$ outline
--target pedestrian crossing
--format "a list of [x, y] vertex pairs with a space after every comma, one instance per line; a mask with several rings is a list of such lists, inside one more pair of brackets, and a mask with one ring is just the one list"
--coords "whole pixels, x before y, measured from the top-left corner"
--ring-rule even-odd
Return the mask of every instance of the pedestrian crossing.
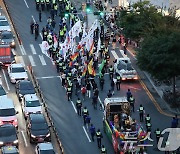
[[22, 62], [23, 58], [24, 57], [28, 58], [28, 60], [31, 65], [31, 66], [35, 67], [33, 66], [40, 66], [38, 65], [44, 66], [48, 65], [50, 63], [53, 65], [55, 65], [53, 61], [48, 56], [43, 53], [42, 46], [41, 44], [37, 44], [39, 45], [35, 48], [36, 47], [32, 44], [28, 44], [30, 45], [24, 47], [23, 45], [19, 45], [20, 49], [20, 51], [21, 55], [17, 57], [19, 58], [16, 59], [20, 59], [22, 60], [17, 60], [22, 63], [24, 64], [24, 61]]

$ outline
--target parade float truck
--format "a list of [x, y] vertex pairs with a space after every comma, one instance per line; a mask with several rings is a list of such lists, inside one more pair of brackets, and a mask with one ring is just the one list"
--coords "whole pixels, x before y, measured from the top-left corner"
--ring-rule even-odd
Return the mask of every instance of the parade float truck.
[[[128, 102], [126, 97], [119, 97], [115, 98], [106, 98], [104, 101], [104, 110], [103, 123], [104, 131], [110, 141], [111, 142], [112, 142], [115, 153], [118, 154], [131, 150], [133, 150], [128, 148], [124, 149], [124, 145], [126, 141], [132, 140], [136, 142], [137, 140], [137, 143], [146, 136], [146, 132], [143, 130], [142, 126], [136, 123], [136, 120], [131, 118], [130, 115], [130, 103]], [[139, 150], [141, 149], [137, 147], [134, 150], [140, 151]]]
[[125, 58], [120, 58], [116, 59], [116, 61], [114, 65], [114, 69], [116, 73], [120, 75], [122, 80], [129, 80], [129, 79], [133, 80], [137, 80], [138, 78], [137, 72], [136, 71], [132, 66], [130, 59], [127, 57], [123, 57]]

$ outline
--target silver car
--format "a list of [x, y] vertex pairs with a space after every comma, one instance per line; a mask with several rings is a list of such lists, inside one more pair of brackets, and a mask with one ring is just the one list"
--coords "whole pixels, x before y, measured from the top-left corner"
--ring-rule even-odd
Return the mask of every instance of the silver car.
[[36, 154], [56, 154], [53, 147], [52, 143], [48, 142], [44, 143], [41, 143], [37, 144], [35, 151]]
[[1, 33], [3, 31], [11, 31], [11, 28], [7, 20], [6, 19], [2, 19], [1, 21], [0, 19], [0, 29]]
[[15, 48], [15, 42], [14, 37], [15, 37], [12, 33], [11, 31], [2, 31], [0, 35], [0, 44], [8, 44], [13, 48]]

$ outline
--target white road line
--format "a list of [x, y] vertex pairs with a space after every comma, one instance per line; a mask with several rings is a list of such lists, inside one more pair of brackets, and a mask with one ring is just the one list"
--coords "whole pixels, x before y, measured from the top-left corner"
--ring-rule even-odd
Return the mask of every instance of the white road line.
[[32, 15], [33, 22], [35, 23], [36, 22], [34, 16]]
[[103, 110], [104, 110], [104, 106], [99, 96], [98, 95], [98, 99], [101, 105]]
[[61, 80], [61, 77], [59, 76], [48, 76], [46, 77], [36, 77], [36, 79], [45, 79], [56, 78], [60, 78]]
[[27, 3], [26, 0], [24, 0], [24, 1], [26, 5], [28, 9], [29, 7]]
[[40, 48], [42, 53], [44, 54], [42, 48], [42, 44], [39, 44]]
[[18, 45], [20, 46], [20, 50], [22, 55], [26, 55], [25, 54], [22, 48], [22, 45]]
[[26, 55], [26, 52], [23, 45], [20, 45], [22, 50], [22, 52], [23, 54], [21, 55]]
[[133, 53], [129, 50], [127, 48], [127, 50], [132, 56], [136, 61], [137, 59]]
[[40, 34], [41, 39], [43, 39], [43, 37], [41, 33]]
[[119, 58], [115, 51], [116, 50], [111, 50], [111, 52], [116, 60], [117, 59]]
[[83, 129], [86, 135], [86, 137], [87, 137], [89, 142], [91, 142], [91, 140], [84, 126], [83, 125]]
[[8, 92], [10, 89], [5, 73], [3, 69], [2, 68], [3, 75], [7, 86]]
[[42, 64], [43, 65], [47, 65], [43, 56], [44, 55], [39, 55], [40, 60]]
[[30, 44], [30, 47], [33, 54], [37, 54], [33, 44]]
[[25, 66], [25, 64], [22, 56], [19, 56], [20, 62], [21, 63]]
[[31, 66], [36, 66], [36, 65], [32, 56], [30, 55], [28, 56], [31, 64]]
[[120, 50], [120, 52], [123, 57], [123, 58], [127, 58], [127, 55], [125, 55], [123, 50]]
[[21, 131], [24, 142], [26, 147], [28, 147], [28, 144], [25, 136], [24, 131]]
[[77, 113], [76, 107], [75, 106], [72, 100], [71, 103], [74, 109], [75, 113]]

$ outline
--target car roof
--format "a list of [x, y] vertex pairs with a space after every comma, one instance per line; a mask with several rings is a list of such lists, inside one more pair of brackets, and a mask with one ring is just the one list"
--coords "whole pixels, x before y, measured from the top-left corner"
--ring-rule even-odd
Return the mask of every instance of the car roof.
[[13, 100], [9, 98], [5, 97], [0, 97], [0, 109], [6, 109], [11, 108], [15, 108], [13, 102]]
[[46, 122], [45, 118], [43, 114], [30, 114], [29, 117], [32, 122], [39, 122], [37, 121], [42, 122], [44, 122], [42, 121]]
[[16, 67], [14, 68], [20, 67], [24, 67], [22, 63], [18, 63], [14, 64], [11, 64], [11, 67]]
[[20, 80], [16, 83], [22, 84], [26, 84], [33, 83], [31, 81], [27, 80]]
[[27, 101], [32, 101], [39, 100], [39, 99], [36, 94], [26, 94], [25, 96], [24, 94], [24, 99]]
[[11, 127], [15, 128], [16, 127], [12, 124], [8, 123], [6, 124], [4, 124], [0, 126], [0, 128], [4, 128]]
[[38, 145], [41, 151], [42, 150], [48, 150], [53, 149], [52, 143], [48, 142], [49, 143], [39, 143]]
[[6, 146], [2, 147], [3, 152], [7, 153], [11, 154], [9, 153], [13, 153], [18, 152], [18, 150], [15, 146]]

